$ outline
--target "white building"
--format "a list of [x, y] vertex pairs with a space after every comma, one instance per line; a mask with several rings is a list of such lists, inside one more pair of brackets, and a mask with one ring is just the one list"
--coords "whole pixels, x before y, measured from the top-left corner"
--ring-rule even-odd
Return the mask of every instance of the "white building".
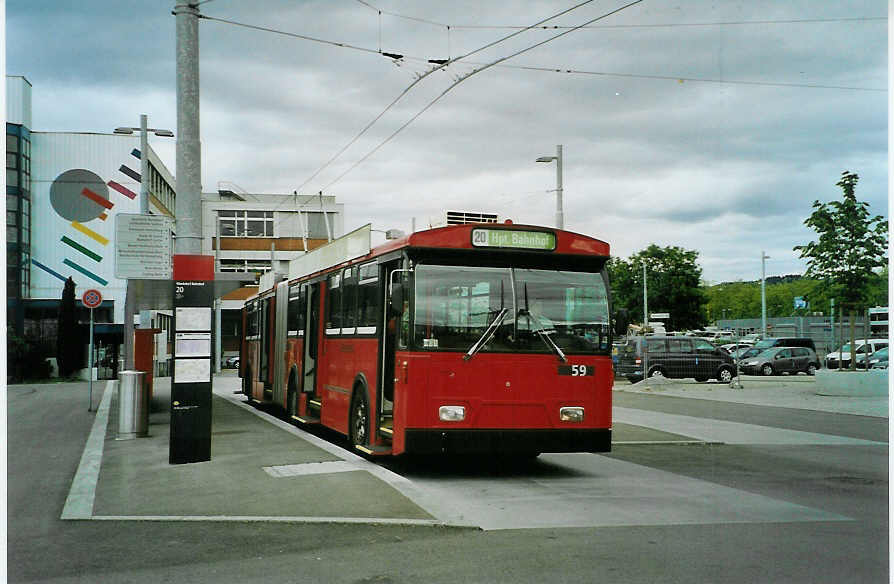
[[[271, 270], [287, 274], [289, 261], [344, 234], [344, 205], [336, 202], [333, 196], [285, 194], [253, 194], [221, 188], [217, 193], [202, 193], [203, 227], [202, 254], [216, 256], [218, 272], [253, 272], [258, 276]], [[221, 344], [223, 357], [238, 354], [241, 335], [241, 310], [245, 299], [257, 293], [257, 286], [246, 286], [226, 295], [221, 299]]]
[[[118, 346], [123, 338], [124, 304], [126, 281], [115, 277], [115, 217], [121, 213], [140, 214], [140, 136], [106, 133], [48, 132], [31, 130], [31, 85], [25, 77], [7, 76], [7, 315], [17, 334], [46, 344], [48, 350], [54, 349], [56, 320], [64, 282], [71, 276], [76, 285], [76, 298], [90, 288], [100, 290], [104, 302], [95, 312], [98, 361], [117, 364]], [[174, 217], [175, 195], [173, 176], [150, 148], [148, 154], [150, 178], [150, 212]], [[90, 319], [85, 308], [81, 320]], [[156, 320], [166, 320], [162, 313]]]

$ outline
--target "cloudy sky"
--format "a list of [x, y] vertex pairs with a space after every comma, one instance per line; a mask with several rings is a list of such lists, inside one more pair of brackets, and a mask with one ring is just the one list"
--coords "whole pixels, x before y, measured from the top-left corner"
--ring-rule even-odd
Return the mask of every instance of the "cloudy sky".
[[[742, 0], [669, 2], [645, 0], [578, 30], [571, 29], [624, 6], [626, 1], [592, 1], [546, 23], [560, 28], [522, 29], [574, 6], [576, 1], [413, 2], [393, 0], [207, 0], [199, 7], [204, 16], [350, 45], [342, 47], [210, 20], [200, 22], [201, 121], [203, 191], [230, 181], [250, 193], [326, 192], [345, 204], [347, 231], [371, 221], [374, 229], [422, 227], [442, 220], [445, 209], [492, 212], [520, 223], [554, 225], [556, 167], [534, 161], [563, 145], [565, 227], [610, 242], [614, 255], [627, 257], [653, 243], [697, 250], [706, 280], [759, 279], [761, 250], [767, 250], [767, 275], [804, 272], [804, 264], [791, 249], [814, 238], [803, 225], [814, 201], [841, 198], [836, 183], [844, 169], [859, 173], [858, 198], [870, 202], [872, 212], [888, 216], [887, 5], [883, 0]], [[84, 1], [6, 0], [6, 74], [26, 76], [33, 85], [33, 130], [106, 132], [119, 125], [138, 125], [141, 112], [149, 115], [150, 126], [176, 130], [175, 19], [171, 0]], [[313, 175], [431, 66], [426, 60], [455, 58], [479, 51], [423, 78], [339, 158]], [[152, 146], [175, 173], [175, 141], [153, 137]], [[382, 146], [385, 139], [434, 101], [429, 109]], [[519, 55], [470, 75], [488, 64], [521, 51]], [[398, 62], [378, 52], [405, 55]], [[477, 50], [515, 33], [521, 33], [483, 50]], [[563, 32], [569, 34], [524, 51]]]

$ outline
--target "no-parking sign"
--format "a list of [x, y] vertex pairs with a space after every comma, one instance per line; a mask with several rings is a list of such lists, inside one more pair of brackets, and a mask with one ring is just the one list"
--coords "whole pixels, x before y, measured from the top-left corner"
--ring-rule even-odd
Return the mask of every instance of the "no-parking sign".
[[84, 306], [88, 308], [93, 309], [101, 305], [102, 301], [102, 295], [98, 290], [94, 289], [88, 289], [82, 296], [82, 302]]

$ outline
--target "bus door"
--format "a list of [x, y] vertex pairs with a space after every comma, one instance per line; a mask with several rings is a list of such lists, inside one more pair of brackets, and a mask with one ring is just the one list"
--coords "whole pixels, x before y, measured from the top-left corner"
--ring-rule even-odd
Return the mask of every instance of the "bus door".
[[[382, 372], [377, 404], [380, 432], [387, 436], [392, 436], [393, 422], [396, 350], [399, 342], [399, 336], [402, 326], [402, 319], [408, 317], [407, 308], [406, 271], [402, 270], [400, 260], [383, 265], [381, 281], [383, 282], [383, 316], [384, 324], [382, 340]], [[397, 293], [393, 294], [395, 288], [400, 288]]]
[[259, 328], [260, 341], [259, 345], [259, 380], [264, 384], [264, 399], [267, 399], [267, 395], [269, 390], [269, 372], [271, 341], [273, 325], [271, 321], [271, 313], [272, 299], [269, 297], [262, 300], [261, 306]]
[[321, 405], [316, 390], [316, 364], [319, 346], [320, 306], [320, 282], [307, 284], [306, 329], [304, 335], [303, 378], [302, 391], [307, 394], [308, 409], [312, 408], [316, 409], [315, 415], [319, 418], [319, 412]]

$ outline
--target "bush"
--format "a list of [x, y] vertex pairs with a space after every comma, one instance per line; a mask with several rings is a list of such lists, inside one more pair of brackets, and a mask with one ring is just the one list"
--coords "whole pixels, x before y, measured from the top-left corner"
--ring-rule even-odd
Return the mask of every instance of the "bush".
[[23, 381], [27, 379], [46, 379], [50, 377], [51, 367], [46, 359], [51, 356], [42, 348], [40, 343], [34, 339], [25, 339], [16, 335], [13, 329], [7, 327], [7, 376], [9, 381]]

